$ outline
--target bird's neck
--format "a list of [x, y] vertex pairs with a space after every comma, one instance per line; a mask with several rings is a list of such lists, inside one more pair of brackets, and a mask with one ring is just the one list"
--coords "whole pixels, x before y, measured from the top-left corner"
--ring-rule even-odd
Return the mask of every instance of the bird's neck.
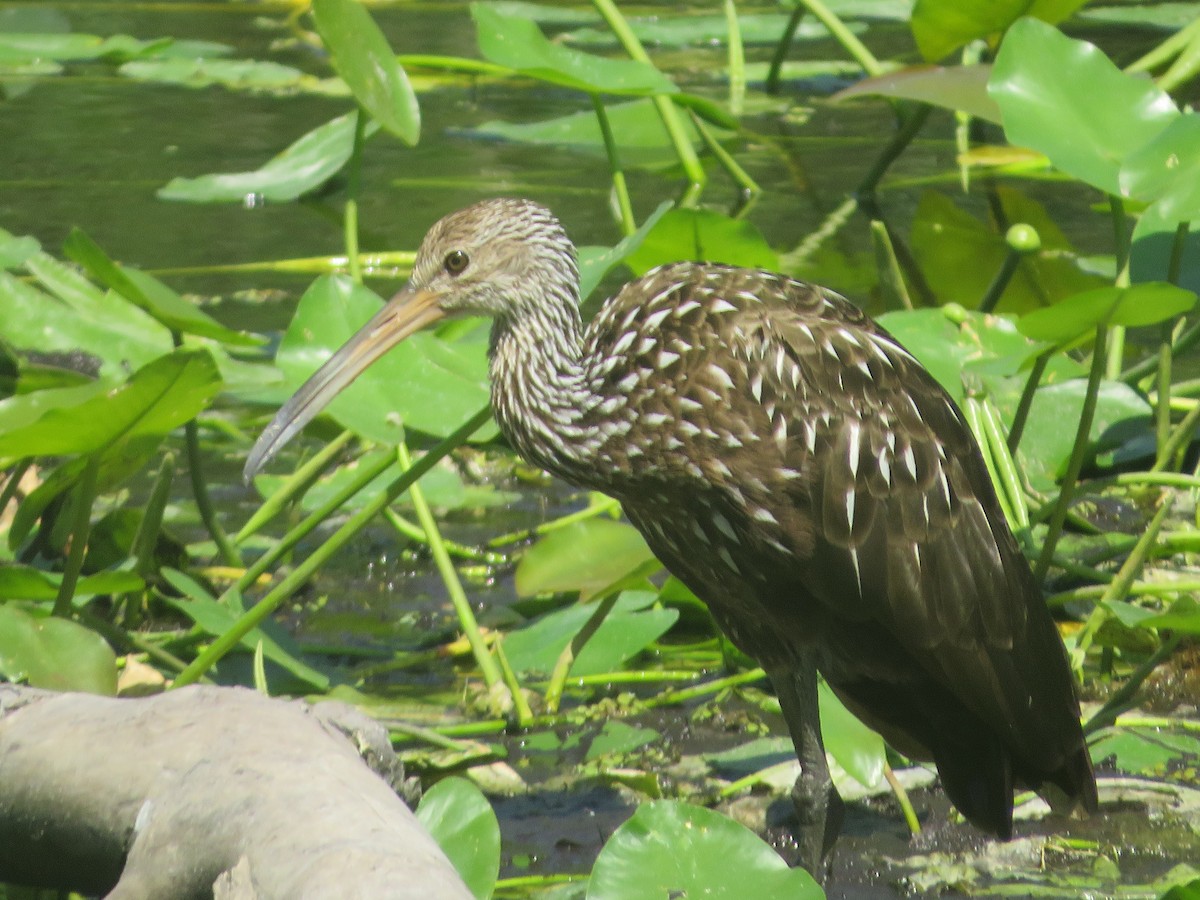
[[543, 307], [536, 312], [512, 319], [498, 318], [492, 328], [490, 351], [491, 400], [495, 417], [503, 434], [523, 457], [575, 484], [585, 484], [597, 446], [595, 428], [587, 424], [586, 413], [594, 404], [583, 352], [583, 330], [576, 298], [564, 298], [564, 302]]

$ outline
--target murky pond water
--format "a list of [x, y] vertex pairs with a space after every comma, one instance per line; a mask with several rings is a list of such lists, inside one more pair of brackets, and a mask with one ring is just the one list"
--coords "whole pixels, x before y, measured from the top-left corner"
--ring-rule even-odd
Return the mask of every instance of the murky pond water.
[[[57, 249], [72, 226], [80, 226], [117, 259], [160, 271], [180, 290], [219, 299], [212, 311], [231, 324], [263, 331], [281, 330], [311, 276], [213, 271], [210, 267], [277, 259], [338, 254], [342, 247], [340, 188], [296, 204], [197, 206], [159, 201], [154, 192], [174, 176], [253, 169], [306, 131], [346, 110], [342, 100], [303, 95], [282, 98], [208, 88], [196, 91], [123, 79], [108, 65], [97, 63], [11, 91], [0, 109], [0, 226]], [[470, 201], [492, 194], [525, 194], [556, 209], [577, 243], [611, 245], [621, 236], [608, 209], [609, 169], [604, 159], [553, 148], [529, 148], [467, 137], [465, 130], [490, 120], [531, 121], [584, 108], [579, 96], [566, 91], [481, 82], [440, 89], [423, 103], [423, 137], [416, 149], [379, 135], [368, 144], [362, 177], [367, 189], [359, 211], [363, 249], [412, 249], [435, 218]], [[750, 134], [730, 149], [765, 190], [747, 217], [785, 254], [824, 226], [869, 168], [893, 122], [888, 106], [879, 102], [831, 103], [836, 79], [787, 82], [778, 101], [745, 117]], [[392, 531], [380, 527], [345, 551], [314, 580], [305, 598], [327, 597], [311, 609], [299, 602], [286, 621], [300, 637], [318, 645], [402, 645], [423, 630], [454, 627], [442, 582], [424, 555], [404, 555]], [[310, 48], [287, 40], [282, 7], [232, 3], [111, 3], [94, 2], [0, 3], [0, 24], [34, 12], [47, 30], [215, 40], [232, 46], [236, 55], [322, 71]], [[830, 896], [851, 898], [891, 897], [955, 884], [954, 867], [977, 836], [966, 827], [949, 825], [940, 795], [916, 794], [918, 811], [929, 810], [930, 834], [912, 842], [889, 798], [851, 807]], [[632, 801], [616, 787], [585, 785], [496, 802], [505, 833], [506, 873], [587, 872], [602, 843], [632, 809]], [[1146, 806], [1131, 787], [1128, 810], [1065, 828], [1065, 835], [1120, 850], [1109, 885], [1147, 885], [1199, 845], [1185, 818], [1144, 814]], [[951, 117], [937, 116], [892, 173], [879, 201], [900, 232], [905, 234], [930, 184], [951, 194], [955, 152]], [[399, 53], [476, 55], [474, 30], [462, 3], [435, 3], [380, 9], [377, 16]], [[984, 847], [979, 865], [960, 869], [965, 882], [988, 871], [998, 894], [1021, 895], [1017, 879], [1047, 863], [1046, 896], [1068, 896], [1096, 874], [1075, 872], [1071, 848], [1020, 840], [1006, 848]], [[448, 518], [446, 535], [472, 545], [494, 534], [528, 527], [581, 504], [581, 498], [561, 485], [526, 486], [505, 474], [502, 485], [522, 490], [522, 500], [502, 512]], [[839, 228], [808, 262], [805, 273], [851, 294], [867, 282], [861, 273], [872, 266], [866, 228]], [[1085, 255], [1107, 248], [1107, 222], [1089, 213], [1088, 197], [1049, 182], [1020, 185], [1049, 207], [1070, 241]], [[214, 459], [209, 473], [229, 523], [243, 521], [256, 501], [240, 484], [240, 459]], [[655, 725], [678, 736], [679, 755], [722, 745], [730, 732], [688, 722], [688, 708], [665, 714]], [[720, 67], [720, 48], [692, 49], [682, 54], [678, 81], [698, 94], [725, 90], [709, 74]], [[499, 614], [515, 599], [509, 574], [500, 567], [467, 586], [482, 619]], [[629, 177], [639, 216], [681, 190], [675, 173], [634, 170]], [[786, 811], [747, 804], [733, 812], [764, 828], [787, 857]], [[530, 752], [515, 735], [508, 748], [532, 783], [550, 778], [560, 760]], [[880, 55], [909, 43], [896, 22], [874, 23], [870, 41]], [[704, 203], [730, 209], [737, 201], [733, 186], [714, 168]], [[824, 59], [841, 56], [831, 41], [805, 42], [796, 52]], [[409, 672], [380, 675], [371, 685], [400, 692]], [[985, 212], [982, 194], [955, 201], [978, 216]], [[766, 46], [750, 49], [756, 59], [770, 55]], [[782, 735], [782, 720], [766, 723]]]

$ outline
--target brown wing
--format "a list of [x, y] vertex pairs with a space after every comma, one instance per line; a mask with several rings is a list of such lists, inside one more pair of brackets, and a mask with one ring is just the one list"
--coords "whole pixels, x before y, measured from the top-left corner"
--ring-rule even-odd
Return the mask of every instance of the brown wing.
[[[944, 776], [957, 765], [977, 766], [968, 754], [945, 760], [953, 711], [937, 708], [955, 700], [996, 736], [1011, 755], [1016, 777], [1036, 787], [1048, 779], [1086, 800], [1091, 778], [1078, 721], [1078, 707], [1063, 647], [1025, 560], [1004, 519], [983, 460], [964, 419], [945, 391], [893, 338], [841, 298], [827, 294], [814, 317], [811, 300], [747, 310], [738, 330], [742, 359], [764, 359], [762, 397], [791, 433], [785, 450], [786, 466], [803, 473], [788, 497], [809, 510], [813, 522], [812, 557], [801, 579], [809, 595], [841, 617], [881, 627], [929, 678], [904, 677], [891, 683], [865, 660], [843, 659], [828, 668], [827, 678], [872, 718], [902, 728], [934, 751]], [[924, 699], [900, 696], [905, 680], [932, 694]], [[975, 741], [966, 719], [958, 728], [963, 742]], [[968, 813], [971, 799], [953, 798]], [[907, 705], [906, 717], [892, 714]]]

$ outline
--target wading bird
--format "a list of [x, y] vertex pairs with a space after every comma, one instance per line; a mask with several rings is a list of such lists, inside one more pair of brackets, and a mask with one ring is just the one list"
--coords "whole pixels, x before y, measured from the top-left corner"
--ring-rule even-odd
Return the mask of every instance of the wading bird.
[[1013, 785], [1028, 785], [1072, 808], [1096, 809], [1096, 788], [1064, 646], [1002, 512], [980, 452], [954, 401], [920, 364], [880, 326], [834, 292], [768, 272], [712, 264], [680, 263], [660, 267], [624, 287], [585, 328], [581, 322], [576, 250], [554, 214], [530, 201], [499, 199], [479, 203], [437, 221], [419, 248], [410, 282], [291, 398], [260, 437], [246, 465], [249, 477], [361, 371], [406, 336], [450, 314], [492, 316], [490, 356], [492, 410], [505, 437], [523, 457], [573, 484], [615, 496], [664, 565], [705, 601], [729, 639], [764, 666], [778, 695], [802, 768], [792, 794], [801, 822], [799, 849], [810, 872], [821, 868], [840, 827], [842, 805], [827, 769], [817, 708], [817, 671], [850, 709], [905, 755], [935, 762], [950, 801], [977, 827], [1001, 838], [1011, 837]]

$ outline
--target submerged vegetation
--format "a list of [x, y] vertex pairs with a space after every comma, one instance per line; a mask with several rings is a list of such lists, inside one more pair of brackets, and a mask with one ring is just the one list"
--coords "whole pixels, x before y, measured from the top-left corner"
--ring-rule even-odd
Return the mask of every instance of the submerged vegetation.
[[[1200, 756], [1195, 635], [1200, 632], [1196, 428], [1200, 413], [1197, 322], [1200, 120], [1184, 103], [1200, 62], [1200, 21], [1175, 6], [1090, 6], [1076, 0], [1038, 4], [945, 0], [715, 5], [711, 11], [623, 10], [607, 0], [582, 8], [481, 1], [451, 11], [454, 29], [476, 28], [473, 54], [394, 53], [413, 10], [347, 0], [313, 0], [311, 7], [236, 4], [294, 65], [245, 56], [230, 45], [192, 37], [78, 33], [54, 6], [0, 8], [0, 91], [9, 105], [30, 104], [58, 80], [115, 77], [123, 90], [165, 92], [185, 111], [215, 90], [270, 110], [301, 97], [321, 122], [243, 172], [172, 171], [147, 202], [182, 237], [192, 204], [318, 210], [320, 238], [338, 254], [257, 261], [209, 256], [186, 271], [151, 273], [164, 262], [96, 238], [108, 211], [81, 216], [60, 249], [0, 229], [0, 676], [48, 687], [105, 693], [166, 689], [205, 680], [352, 701], [386, 721], [409, 766], [432, 783], [419, 811], [477, 896], [631, 898], [678, 895], [821, 897], [820, 888], [732, 816], [740, 798], [785, 790], [795, 773], [790, 741], [765, 733], [779, 711], [759, 672], [718, 634], [701, 603], [662, 569], [613, 501], [552, 486], [498, 442], [488, 407], [485, 323], [459, 320], [404, 342], [333, 402], [289, 474], [257, 477], [253, 510], [236, 482], [249, 445], [272, 411], [383, 302], [369, 285], [405, 275], [413, 253], [375, 245], [376, 218], [401, 216], [415, 236], [438, 217], [408, 199], [425, 163], [422, 111], [467, 142], [508, 154], [496, 173], [441, 158], [447, 209], [484, 195], [530, 193], [611, 246], [582, 248], [583, 296], [679, 258], [776, 269], [855, 295], [955, 396], [980, 441], [1004, 508], [1058, 617], [1082, 694], [1092, 756], [1114, 793], [1163, 821], [1156, 851], [1130, 849], [1130, 835], [1094, 823], [1004, 864], [935, 854], [869, 861], [916, 891], [1187, 897], [1200, 890], [1200, 801], [1193, 783]], [[613, 786], [636, 812], [609, 837], [591, 872], [502, 846], [493, 809], [475, 785], [495, 799], [524, 791]], [[919, 832], [922, 807], [907, 792], [928, 780], [823, 692], [826, 742], [845, 796], [883, 795], [876, 808]], [[791, 223], [803, 180], [797, 148], [813, 115], [837, 123], [867, 109], [876, 119], [855, 140], [854, 190], [801, 235]], [[347, 624], [346, 567], [366, 560], [363, 542], [408, 548], [405, 564], [430, 577], [397, 580], [389, 606], [401, 621], [373, 632]], [[533, 99], [519, 122], [483, 103], [447, 125], [446, 108], [479, 92]], [[246, 310], [279, 285], [301, 294], [285, 332]], [[538, 163], [542, 153], [586, 161], [584, 183], [552, 183]], [[198, 277], [239, 288], [236, 301], [180, 295], [180, 285]], [[376, 179], [370, 160], [386, 141], [405, 169]], [[721, 749], [696, 750], [685, 732], [715, 723]], [[3, 160], [22, 138], [5, 134]]]

